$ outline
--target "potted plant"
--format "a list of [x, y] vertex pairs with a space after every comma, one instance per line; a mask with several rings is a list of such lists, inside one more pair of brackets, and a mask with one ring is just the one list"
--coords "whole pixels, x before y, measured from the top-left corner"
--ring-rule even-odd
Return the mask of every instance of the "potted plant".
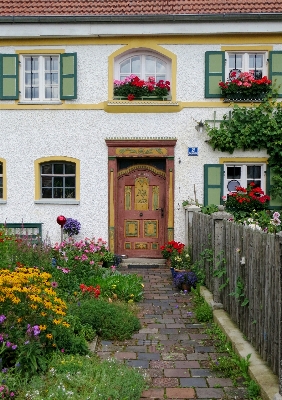
[[264, 99], [267, 95], [271, 93], [272, 89], [272, 82], [265, 75], [260, 79], [256, 79], [252, 73], [248, 72], [242, 72], [235, 70], [230, 73], [230, 79], [225, 82], [220, 82], [219, 85], [222, 91], [222, 95], [226, 100], [243, 101], [256, 100], [260, 101]]
[[105, 251], [105, 252], [101, 254], [101, 259], [103, 263], [103, 265], [102, 266], [107, 268], [113, 265], [115, 257], [113, 253], [108, 250]]
[[135, 75], [131, 75], [127, 77], [122, 81], [114, 80], [114, 97], [117, 99], [126, 99], [131, 101], [133, 100], [147, 98], [163, 100], [166, 99], [169, 94], [170, 90], [170, 82], [166, 81], [160, 80], [156, 82], [154, 77], [149, 77], [147, 81], [141, 79]]
[[183, 272], [176, 273], [174, 277], [174, 284], [178, 289], [190, 291], [192, 287], [195, 288], [198, 280], [197, 275], [192, 271], [181, 271]]
[[[166, 265], [173, 269], [174, 268], [172, 265], [172, 258], [177, 256], [183, 252], [185, 246], [183, 243], [172, 240], [172, 241], [167, 242], [166, 244], [160, 247], [161, 253], [163, 257], [166, 261]], [[173, 271], [172, 269], [172, 273], [173, 275]]]
[[174, 274], [176, 272], [186, 271], [190, 270], [191, 265], [191, 261], [190, 256], [187, 250], [185, 249], [183, 249], [181, 253], [173, 254], [171, 258], [171, 266], [174, 270]]

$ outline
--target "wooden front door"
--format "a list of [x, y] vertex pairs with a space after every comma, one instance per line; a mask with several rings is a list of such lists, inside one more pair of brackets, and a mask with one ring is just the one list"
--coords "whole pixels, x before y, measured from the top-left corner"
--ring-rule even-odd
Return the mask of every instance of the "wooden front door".
[[166, 183], [166, 172], [149, 165], [144, 164], [140, 165], [137, 164], [119, 171], [117, 179], [117, 219], [116, 223], [117, 231], [117, 249], [118, 254], [125, 255], [136, 258], [142, 257], [153, 258], [161, 258], [160, 246], [164, 244], [164, 236], [166, 224], [166, 197], [165, 193]]

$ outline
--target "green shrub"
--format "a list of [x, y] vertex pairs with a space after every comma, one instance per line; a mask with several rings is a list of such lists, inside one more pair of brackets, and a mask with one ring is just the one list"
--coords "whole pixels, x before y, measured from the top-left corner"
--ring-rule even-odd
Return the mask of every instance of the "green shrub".
[[200, 304], [195, 307], [195, 313], [196, 317], [199, 322], [208, 322], [212, 320], [213, 318], [213, 313], [212, 308], [205, 300], [204, 302]]
[[70, 312], [74, 315], [78, 317], [83, 325], [86, 324], [90, 325], [102, 339], [109, 340], [113, 339], [122, 340], [129, 339], [135, 331], [139, 330], [141, 326], [139, 319], [132, 312], [129, 305], [115, 302], [116, 303], [110, 303], [103, 299], [91, 299], [89, 300], [82, 300], [78, 303], [70, 306]]
[[127, 366], [115, 360], [106, 360], [101, 362], [97, 357], [62, 356], [57, 355], [51, 360], [49, 370], [45, 376], [34, 376], [30, 382], [22, 387], [17, 399], [22, 400], [26, 399], [39, 400], [52, 398], [58, 400], [66, 400], [71, 398], [73, 400], [106, 400], [110, 399], [115, 400], [139, 400], [146, 383], [144, 377], [135, 369]]

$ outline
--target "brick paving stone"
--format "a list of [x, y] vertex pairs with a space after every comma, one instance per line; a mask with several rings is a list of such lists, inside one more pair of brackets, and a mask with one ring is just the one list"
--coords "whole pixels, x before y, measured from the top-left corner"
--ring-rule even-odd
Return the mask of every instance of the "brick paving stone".
[[145, 360], [127, 360], [126, 364], [129, 366], [138, 368], [142, 368], [146, 369], [149, 368], [149, 361]]
[[223, 387], [233, 386], [232, 380], [228, 378], [208, 378], [208, 383], [210, 387], [214, 387], [220, 385]]
[[207, 352], [208, 353], [216, 351], [214, 350], [216, 349], [212, 346], [196, 346], [195, 349], [196, 352], [203, 353]]
[[194, 399], [195, 397], [195, 390], [191, 388], [168, 388], [167, 387], [166, 392], [167, 397], [174, 399]]
[[209, 359], [209, 355], [206, 353], [190, 353], [192, 354], [187, 354], [187, 360], [205, 360]]
[[162, 353], [161, 355], [163, 360], [165, 361], [168, 360], [185, 360], [186, 358], [184, 354], [182, 353]]
[[191, 332], [190, 337], [191, 339], [195, 339], [195, 340], [199, 339], [200, 340], [205, 339], [209, 339], [209, 335], [205, 334], [192, 334]]
[[220, 399], [223, 397], [224, 393], [222, 389], [216, 388], [195, 388], [197, 396], [200, 399], [206, 398], [210, 399], [211, 398]]
[[178, 333], [178, 329], [173, 329], [161, 328], [160, 331], [161, 334], [176, 334]]
[[137, 358], [136, 353], [132, 352], [116, 352], [114, 355], [115, 358], [119, 360], [128, 359], [135, 360]]
[[164, 375], [164, 370], [162, 369], [150, 369], [150, 368], [146, 370], [146, 373], [151, 377], [163, 377]]
[[143, 391], [141, 399], [142, 398], [151, 398], [149, 399], [156, 398], [163, 398], [164, 396], [164, 389], [151, 389]]
[[175, 361], [175, 368], [199, 368], [200, 366], [199, 362], [197, 361]]
[[191, 369], [191, 376], [194, 377], [209, 377], [214, 375], [214, 374], [211, 370], [207, 369]]
[[180, 385], [183, 387], [193, 387], [198, 388], [208, 387], [206, 379], [202, 378], [195, 378], [192, 377], [188, 378], [180, 378]]
[[190, 377], [190, 373], [188, 369], [180, 368], [176, 368], [172, 369], [164, 369], [164, 376], [167, 377], [175, 377], [177, 378]]
[[150, 364], [150, 368], [164, 369], [165, 368], [174, 368], [174, 362], [172, 361], [151, 361]]
[[137, 356], [139, 360], [160, 360], [161, 358], [160, 353], [137, 353]]
[[158, 333], [158, 329], [154, 328], [143, 328], [139, 330], [139, 334], [153, 334]]
[[173, 387], [177, 387], [178, 385], [178, 379], [176, 378], [171, 378], [166, 377], [162, 378], [152, 378], [152, 382], [155, 387], [167, 387], [165, 388]]

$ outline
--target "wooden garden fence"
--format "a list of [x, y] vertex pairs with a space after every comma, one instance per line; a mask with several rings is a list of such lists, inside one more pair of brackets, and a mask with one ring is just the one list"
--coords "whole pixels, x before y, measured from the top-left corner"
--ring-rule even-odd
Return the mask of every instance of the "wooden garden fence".
[[191, 248], [193, 261], [201, 264], [206, 273], [206, 286], [213, 294], [215, 302], [222, 303], [224, 309], [256, 350], [276, 375], [280, 376], [281, 344], [281, 282], [282, 260], [282, 234], [269, 234], [229, 221], [230, 215], [224, 212], [217, 212], [211, 215], [202, 214], [196, 206], [186, 207], [185, 213], [186, 223], [186, 244]]

